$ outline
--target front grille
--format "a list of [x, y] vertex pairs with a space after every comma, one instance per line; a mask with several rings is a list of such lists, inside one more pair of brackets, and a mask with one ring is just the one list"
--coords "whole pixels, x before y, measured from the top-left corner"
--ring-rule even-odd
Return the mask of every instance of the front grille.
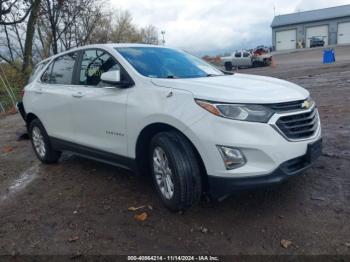
[[317, 130], [319, 123], [319, 118], [318, 113], [316, 108], [315, 108], [309, 112], [304, 112], [299, 114], [291, 115], [280, 117], [276, 124], [277, 126], [286, 137], [290, 139], [303, 139], [308, 138], [314, 135]]
[[273, 110], [279, 112], [284, 112], [289, 111], [298, 110], [302, 109], [302, 105], [305, 100], [300, 100], [298, 101], [286, 102], [282, 103], [268, 104], [267, 106]]

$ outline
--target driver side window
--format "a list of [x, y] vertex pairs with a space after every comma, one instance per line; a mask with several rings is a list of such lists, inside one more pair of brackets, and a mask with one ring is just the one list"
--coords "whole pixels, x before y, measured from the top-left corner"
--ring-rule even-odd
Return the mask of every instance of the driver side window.
[[101, 81], [101, 74], [109, 71], [120, 70], [121, 72], [121, 79], [123, 74], [120, 66], [117, 62], [112, 56], [105, 52], [101, 50], [95, 49], [91, 49], [89, 50], [85, 50], [83, 54], [80, 70], [79, 84], [82, 85], [102, 87], [106, 85]]

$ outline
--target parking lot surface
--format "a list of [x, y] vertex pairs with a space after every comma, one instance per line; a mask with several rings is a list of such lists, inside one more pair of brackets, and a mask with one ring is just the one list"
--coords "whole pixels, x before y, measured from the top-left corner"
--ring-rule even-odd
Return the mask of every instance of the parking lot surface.
[[[182, 213], [171, 213], [162, 206], [149, 180], [135, 176], [127, 171], [78, 157], [65, 154], [59, 164], [47, 166], [40, 163], [35, 157], [29, 140], [18, 139], [25, 125], [18, 114], [0, 117], [0, 254], [51, 254], [69, 255], [92, 254], [230, 254], [350, 254], [350, 64], [350, 47], [342, 47], [337, 50], [337, 64], [322, 65], [322, 49], [276, 55], [276, 67], [249, 69], [238, 71], [243, 73], [273, 76], [297, 83], [309, 90], [316, 101], [320, 112], [323, 130], [324, 150], [322, 157], [304, 175], [296, 177], [277, 187], [239, 193], [220, 203], [202, 201], [200, 205]], [[147, 212], [147, 218], [143, 221], [136, 220], [135, 215]]]

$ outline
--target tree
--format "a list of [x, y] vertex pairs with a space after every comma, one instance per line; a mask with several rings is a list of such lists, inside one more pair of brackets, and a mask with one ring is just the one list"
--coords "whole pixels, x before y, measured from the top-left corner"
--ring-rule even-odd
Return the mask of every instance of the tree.
[[[3, 24], [1, 32], [5, 35], [5, 41], [0, 41], [0, 44], [3, 50], [8, 50], [0, 54], [0, 58], [5, 61], [9, 64], [19, 72], [23, 73], [25, 80], [28, 76], [31, 70], [32, 62], [32, 52], [33, 40], [35, 32], [36, 21], [38, 16], [40, 5], [41, 0], [34, 0], [28, 4], [31, 5], [29, 17], [26, 26], [22, 23]], [[17, 10], [13, 6], [7, 14], [7, 18], [13, 17], [12, 21], [15, 21]]]
[[29, 17], [28, 21], [27, 26], [25, 41], [24, 53], [23, 58], [22, 73], [24, 73], [26, 79], [27, 78], [28, 78], [32, 65], [32, 60], [33, 42], [35, 31], [36, 24], [39, 13], [40, 6], [41, 0], [34, 0]]
[[61, 41], [66, 50], [76, 46], [80, 46], [85, 45], [91, 42], [91, 38], [94, 31], [98, 31], [103, 28], [98, 27], [99, 23], [103, 16], [102, 12], [99, 6], [95, 5], [90, 5], [92, 6], [87, 6], [80, 16], [76, 18], [76, 20], [69, 29], [65, 31], [61, 38]]
[[87, 41], [87, 44], [102, 43], [107, 43], [111, 41], [112, 41], [111, 37], [113, 25], [112, 24], [112, 18], [113, 16], [111, 12], [107, 12], [109, 13], [104, 13], [98, 21], [96, 21], [94, 31], [93, 29], [90, 35], [90, 36]]
[[27, 18], [31, 10], [32, 6], [31, 1], [27, 0], [0, 0], [0, 25], [12, 25], [16, 24], [21, 23]]
[[[7, 87], [15, 87], [16, 93], [21, 89], [26, 82], [33, 66], [36, 62], [49, 56], [79, 46], [89, 44], [114, 42], [118, 43], [133, 42], [152, 44], [158, 44], [159, 40], [158, 29], [152, 25], [140, 28], [133, 23], [130, 11], [120, 9], [116, 10], [104, 11], [101, 8], [101, 1], [109, 1], [107, 0], [76, 0], [72, 1], [66, 0], [0, 0], [0, 61], [2, 68], [6, 68], [3, 74], [10, 81], [1, 82], [0, 85]], [[13, 92], [8, 92], [14, 103]]]
[[[76, 26], [77, 21], [86, 15], [90, 7], [90, 11], [96, 0], [77, 0], [73, 1], [63, 0], [43, 0], [41, 7], [41, 14], [40, 25], [41, 37], [45, 35], [49, 37], [45, 40], [50, 40], [51, 45], [53, 54], [57, 54], [59, 51], [59, 45], [61, 45], [60, 51], [62, 51], [78, 45], [75, 41], [78, 39], [77, 29], [80, 28]], [[41, 42], [44, 43], [45, 39], [41, 39]], [[89, 34], [91, 33], [89, 29]], [[91, 26], [91, 23], [88, 24]]]
[[132, 17], [129, 11], [120, 9], [112, 10], [113, 11], [103, 13], [102, 17], [96, 23], [96, 25], [90, 36], [88, 43], [106, 43], [110, 42], [117, 43], [136, 42], [140, 43], [144, 42], [143, 39], [143, 33], [147, 37], [149, 36], [148, 31], [144, 33], [135, 25], [132, 22]]
[[151, 25], [146, 26], [146, 27], [141, 29], [141, 32], [142, 42], [147, 44], [151, 44], [158, 45], [159, 43], [159, 35], [158, 30], [155, 26]]
[[89, 44], [114, 42], [118, 43], [131, 42], [154, 44], [158, 44], [158, 29], [152, 25], [142, 28], [137, 27], [132, 21], [132, 17], [129, 11], [120, 9], [107, 11], [101, 9], [101, 2], [106, 0], [77, 0], [73, 1], [63, 0], [0, 0], [1, 8], [1, 19], [6, 19], [6, 22], [13, 21], [20, 21], [18, 17], [22, 18], [29, 9], [30, 11], [26, 19], [21, 23], [0, 24], [0, 62], [4, 61], [27, 77], [34, 63], [51, 55], [79, 46]]
[[[0, 59], [4, 61], [10, 65], [15, 69], [20, 72], [21, 68], [20, 64], [23, 59], [25, 36], [24, 38], [25, 27], [23, 23], [15, 23], [2, 25], [1, 24], [0, 31], [1, 36], [0, 41]], [[15, 15], [13, 13], [8, 14], [9, 18], [10, 17]], [[13, 8], [11, 12], [17, 11]]]
[[137, 29], [133, 24], [132, 21], [132, 17], [129, 11], [125, 10], [117, 9], [119, 10], [113, 11], [113, 15], [115, 19], [114, 25], [112, 25], [112, 30], [111, 39], [112, 41], [117, 43], [134, 42], [141, 42], [142, 40], [141, 36]]

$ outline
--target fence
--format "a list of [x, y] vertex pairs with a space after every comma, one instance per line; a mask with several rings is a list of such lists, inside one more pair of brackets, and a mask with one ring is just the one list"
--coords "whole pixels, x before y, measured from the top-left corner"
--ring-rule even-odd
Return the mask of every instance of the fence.
[[0, 113], [5, 113], [14, 109], [17, 101], [18, 101], [19, 97], [20, 88], [22, 79], [21, 75], [20, 75], [8, 66], [8, 65], [0, 63]]

